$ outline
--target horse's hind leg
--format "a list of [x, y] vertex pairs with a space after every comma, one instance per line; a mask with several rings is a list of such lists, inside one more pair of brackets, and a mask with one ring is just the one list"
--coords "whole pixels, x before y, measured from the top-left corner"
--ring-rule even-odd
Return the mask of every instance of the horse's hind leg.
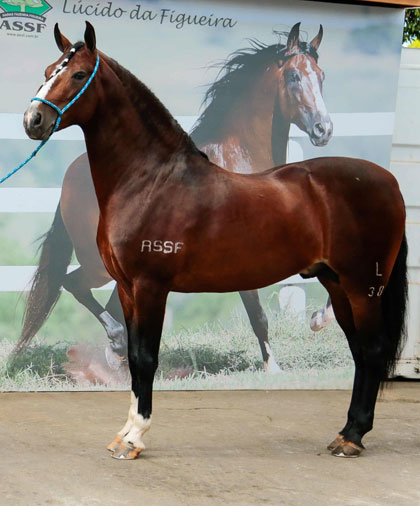
[[276, 374], [282, 371], [281, 370], [274, 358], [268, 339], [268, 323], [266, 315], [260, 303], [258, 292], [256, 289], [251, 291], [243, 291], [239, 292], [243, 303], [246, 310], [252, 327], [258, 339], [260, 346], [264, 363], [264, 367], [267, 372], [271, 374]]
[[[113, 326], [110, 328], [115, 330], [112, 338], [108, 332], [108, 336], [111, 342], [111, 347], [113, 351], [123, 358], [126, 358], [127, 354], [127, 333], [124, 316], [118, 293], [118, 288], [116, 284], [108, 302], [105, 307], [105, 311], [110, 315], [113, 320]], [[123, 331], [120, 330], [122, 326]]]
[[382, 317], [381, 297], [370, 299], [366, 296], [351, 296], [351, 303], [356, 330], [349, 340], [355, 362], [359, 366], [360, 372], [355, 379], [354, 394], [355, 398], [351, 400], [347, 424], [340, 433], [344, 440], [342, 444], [332, 450], [334, 456], [357, 456], [363, 448], [362, 441], [363, 436], [372, 429], [376, 401], [381, 381], [385, 379], [387, 364], [387, 338]]
[[[345, 332], [355, 363], [355, 373], [353, 391], [346, 424], [337, 437], [328, 447], [334, 456], [347, 457], [357, 457], [363, 451], [362, 439], [365, 434], [372, 429], [375, 405], [380, 383], [385, 377], [387, 364], [386, 337], [382, 316], [381, 297], [370, 298], [366, 295], [352, 295], [348, 297], [338, 284], [336, 287], [328, 286], [334, 309], [338, 322]], [[321, 280], [326, 287], [327, 285]]]
[[332, 320], [334, 320], [334, 312], [332, 308], [331, 297], [329, 297], [324, 307], [314, 312], [311, 317], [310, 323], [310, 327], [312, 331], [316, 332], [322, 329], [327, 327]]
[[361, 392], [361, 387], [363, 383], [363, 364], [360, 347], [354, 337], [356, 331], [354, 323], [352, 310], [350, 302], [347, 296], [339, 283], [323, 277], [319, 276], [318, 279], [328, 291], [330, 295], [332, 306], [333, 306], [337, 321], [344, 332], [348, 341], [355, 365], [355, 371], [352, 395], [346, 426], [339, 433], [335, 440], [328, 445], [328, 448], [334, 455], [336, 451], [353, 456], [359, 455], [363, 447], [354, 447], [353, 444], [346, 444], [344, 436], [351, 429], [354, 419], [354, 413], [355, 409], [358, 405]]
[[118, 294], [118, 288], [116, 284], [108, 302], [105, 307], [105, 309], [116, 321], [121, 323], [125, 325], [124, 316], [120, 300]]
[[97, 318], [104, 328], [107, 334], [110, 344], [111, 350], [120, 356], [125, 359], [127, 350], [126, 345], [126, 338], [125, 329], [121, 322], [115, 319], [93, 296], [90, 289], [95, 286], [101, 286], [109, 280], [101, 280], [97, 283], [92, 282], [82, 266], [67, 275], [63, 283], [64, 288], [68, 291]]

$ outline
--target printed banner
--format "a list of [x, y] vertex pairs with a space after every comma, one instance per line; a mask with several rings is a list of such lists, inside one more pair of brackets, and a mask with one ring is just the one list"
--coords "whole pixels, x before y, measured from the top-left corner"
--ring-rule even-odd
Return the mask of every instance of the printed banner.
[[[247, 174], [258, 173], [277, 165], [322, 156], [345, 156], [367, 159], [389, 169], [401, 48], [403, 10], [305, 1], [268, 3], [153, 1], [117, 0], [99, 3], [82, 0], [0, 0], [0, 42], [2, 49], [0, 112], [1, 177], [19, 165], [35, 148], [38, 142], [28, 139], [22, 125], [23, 114], [45, 78], [44, 69], [61, 56], [54, 40], [54, 23], [72, 43], [83, 39], [86, 19], [95, 27], [98, 48], [121, 64], [150, 88], [208, 158], [227, 170]], [[0, 187], [0, 390], [67, 389], [127, 389], [130, 383], [126, 354], [126, 332], [115, 284], [102, 264], [96, 245], [98, 209], [82, 132], [77, 126], [55, 133], [34, 159]], [[154, 387], [158, 389], [349, 388], [352, 382], [353, 364], [347, 343], [327, 302], [328, 295], [315, 278], [304, 279], [297, 275], [255, 292], [212, 294], [171, 293], [167, 305], [158, 372]], [[141, 241], [139, 251], [177, 255], [183, 244], [163, 239]]]

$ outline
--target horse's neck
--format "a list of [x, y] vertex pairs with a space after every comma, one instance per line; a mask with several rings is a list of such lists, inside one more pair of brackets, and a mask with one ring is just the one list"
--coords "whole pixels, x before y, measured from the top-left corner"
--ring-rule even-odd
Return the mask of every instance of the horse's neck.
[[277, 166], [286, 164], [287, 160], [287, 151], [290, 128], [290, 123], [283, 115], [280, 109], [278, 102], [276, 102], [273, 115], [271, 138], [271, 149], [273, 161], [273, 165]]
[[[221, 132], [217, 143], [201, 144], [200, 148], [206, 151], [212, 161], [231, 171], [256, 173], [286, 162], [286, 154], [290, 123], [283, 118], [278, 107], [276, 107], [278, 92], [278, 83], [275, 65], [271, 65], [265, 71], [235, 103], [220, 128]], [[271, 139], [275, 128], [275, 138]]]
[[140, 192], [149, 182], [153, 183], [157, 177], [165, 177], [164, 169], [171, 166], [170, 161], [181, 149], [193, 149], [188, 137], [158, 100], [145, 86], [138, 89], [135, 98], [137, 105], [133, 102], [133, 98], [114, 73], [108, 71], [106, 80], [103, 85], [105, 92], [92, 119], [82, 127], [84, 132], [94, 185], [100, 207], [113, 193], [122, 187], [130, 187], [131, 191]]

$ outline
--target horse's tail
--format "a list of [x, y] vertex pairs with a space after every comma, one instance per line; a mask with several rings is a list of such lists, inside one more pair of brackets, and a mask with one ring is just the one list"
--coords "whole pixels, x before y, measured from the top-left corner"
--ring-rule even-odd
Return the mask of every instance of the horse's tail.
[[382, 296], [382, 313], [385, 329], [387, 346], [386, 367], [386, 378], [392, 378], [395, 370], [396, 363], [399, 358], [405, 342], [406, 334], [406, 315], [408, 292], [407, 263], [407, 255], [408, 249], [406, 235], [404, 233], [399, 252], [393, 268], [389, 282]]
[[41, 253], [38, 267], [33, 277], [30, 291], [27, 297], [26, 306], [23, 318], [23, 329], [12, 354], [18, 354], [27, 346], [46, 320], [58, 300], [72, 255], [73, 245], [63, 222], [59, 202], [52, 225], [48, 232], [41, 237], [42, 242], [39, 247]]

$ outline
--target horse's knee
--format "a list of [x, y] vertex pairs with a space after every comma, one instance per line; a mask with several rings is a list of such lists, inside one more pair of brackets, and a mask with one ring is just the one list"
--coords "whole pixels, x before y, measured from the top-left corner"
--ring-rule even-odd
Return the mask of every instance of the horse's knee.
[[158, 358], [154, 356], [148, 352], [140, 352], [131, 348], [129, 348], [128, 356], [130, 365], [131, 372], [145, 379], [153, 379], [153, 378], [158, 366]]

